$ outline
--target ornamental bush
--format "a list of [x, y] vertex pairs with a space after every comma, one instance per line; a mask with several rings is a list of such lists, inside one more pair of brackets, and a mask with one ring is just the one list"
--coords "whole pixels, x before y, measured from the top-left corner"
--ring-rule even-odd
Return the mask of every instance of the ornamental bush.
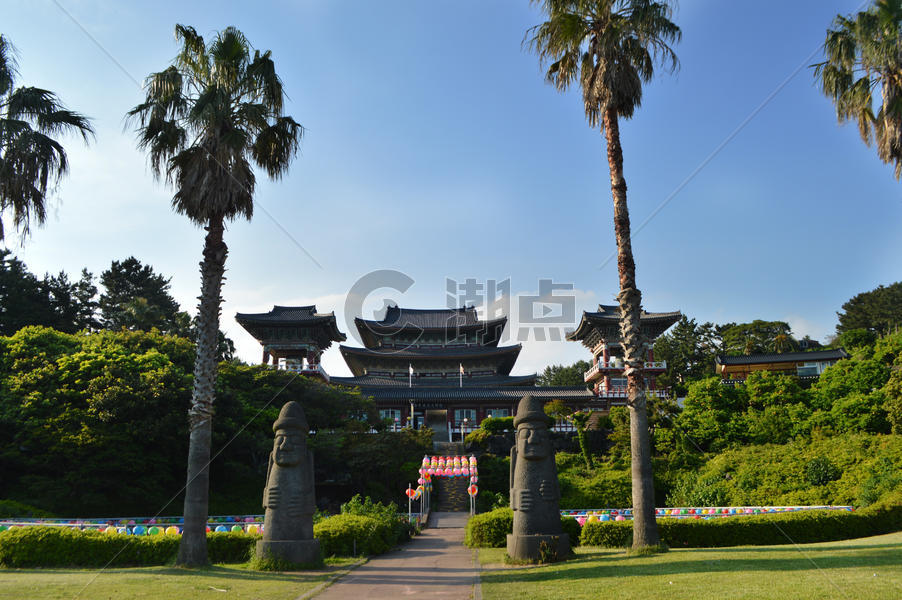
[[[11, 568], [44, 567], [102, 567], [107, 565], [116, 567], [164, 565], [174, 562], [180, 539], [178, 535], [137, 536], [122, 534], [108, 534], [95, 530], [79, 530], [66, 527], [29, 526], [13, 528], [0, 533], [0, 566]], [[236, 533], [211, 533], [207, 535], [209, 556], [212, 563], [231, 563], [248, 561], [258, 536]]]
[[392, 528], [392, 523], [367, 516], [344, 514], [327, 517], [314, 526], [314, 537], [320, 541], [323, 555], [327, 557], [332, 556], [376, 555], [385, 552], [393, 547], [396, 535]]
[[481, 422], [480, 428], [491, 434], [497, 434], [514, 430], [513, 421], [513, 417], [488, 417]]
[[[509, 508], [499, 508], [492, 511], [474, 516], [468, 521], [465, 531], [465, 545], [472, 547], [492, 547], [497, 548], [506, 546], [506, 536], [512, 532], [513, 520], [513, 511]], [[561, 517], [562, 531], [570, 536], [570, 544], [574, 547], [580, 544], [580, 526], [575, 519], [567, 517]]]

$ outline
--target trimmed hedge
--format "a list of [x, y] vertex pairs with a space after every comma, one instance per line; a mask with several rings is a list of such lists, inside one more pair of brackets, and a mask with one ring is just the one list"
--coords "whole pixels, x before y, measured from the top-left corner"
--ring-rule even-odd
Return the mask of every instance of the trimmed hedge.
[[324, 519], [314, 526], [314, 537], [320, 540], [323, 556], [376, 555], [387, 551], [394, 546], [398, 537], [398, 530], [392, 522], [367, 516], [346, 514], [341, 514]]
[[[902, 490], [869, 507], [854, 512], [819, 510], [808, 510], [799, 512], [726, 517], [709, 520], [662, 518], [657, 521], [662, 541], [672, 547], [688, 548], [823, 542], [871, 536], [902, 530]], [[597, 546], [619, 548], [632, 545], [632, 521], [588, 522], [580, 529], [574, 518], [562, 518], [563, 531], [571, 535], [571, 545]], [[472, 517], [466, 527], [465, 542], [470, 547], [505, 547], [506, 535], [512, 532], [513, 514], [509, 508], [503, 508]]]
[[[506, 547], [506, 535], [512, 532], [513, 518], [513, 511], [509, 508], [505, 507], [477, 515], [469, 519], [465, 531], [464, 543], [471, 547]], [[569, 534], [571, 547], [580, 545], [580, 526], [574, 518], [562, 517], [561, 522], [563, 532]]]
[[[66, 527], [30, 526], [13, 528], [0, 533], [0, 566], [11, 568], [40, 567], [101, 567], [107, 565], [115, 567], [164, 565], [172, 563], [177, 555], [180, 535], [135, 536], [123, 534], [108, 534], [94, 530], [79, 530]], [[230, 533], [208, 533], [207, 538], [209, 558], [214, 563], [244, 562], [248, 560], [259, 536], [228, 532]]]
[[[662, 541], [671, 547], [687, 548], [768, 545], [823, 542], [871, 536], [902, 530], [902, 506], [881, 504], [855, 512], [815, 510], [786, 513], [718, 518], [709, 520], [658, 518], [658, 527]], [[583, 545], [619, 548], [632, 545], [632, 521], [585, 523], [580, 540]]]

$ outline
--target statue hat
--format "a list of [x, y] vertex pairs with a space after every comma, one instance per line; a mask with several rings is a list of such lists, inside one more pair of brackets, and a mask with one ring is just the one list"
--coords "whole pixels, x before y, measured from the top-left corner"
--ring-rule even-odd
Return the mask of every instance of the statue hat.
[[306, 433], [309, 429], [303, 409], [300, 404], [295, 401], [289, 401], [284, 404], [277, 419], [273, 424], [273, 431], [275, 432], [281, 429], [297, 429]]
[[547, 426], [549, 417], [545, 414], [541, 400], [530, 395], [525, 395], [518, 404], [516, 416], [513, 422], [515, 427], [524, 422], [541, 422]]

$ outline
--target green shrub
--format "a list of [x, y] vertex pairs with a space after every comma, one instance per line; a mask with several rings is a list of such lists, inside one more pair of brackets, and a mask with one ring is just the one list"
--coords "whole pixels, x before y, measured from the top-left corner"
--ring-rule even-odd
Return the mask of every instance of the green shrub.
[[320, 541], [322, 550], [324, 556], [348, 556], [381, 554], [394, 546], [395, 533], [390, 522], [372, 517], [347, 514], [340, 514], [325, 519], [314, 525], [314, 537]]
[[483, 446], [487, 441], [491, 434], [486, 430], [482, 428], [478, 428], [466, 435], [465, 442], [468, 445], [474, 445]]
[[466, 525], [464, 543], [471, 547], [506, 547], [506, 535], [512, 532], [513, 520], [513, 511], [509, 508], [500, 508], [492, 511], [471, 517]]
[[563, 533], [568, 534], [571, 547], [575, 547], [580, 545], [581, 527], [576, 519], [571, 517], [562, 517], [561, 521]]
[[593, 521], [584, 524], [580, 537], [580, 544], [584, 546], [596, 546], [614, 548], [621, 548], [631, 544], [632, 536], [632, 521], [611, 521], [607, 522]]
[[840, 470], [827, 458], [819, 455], [807, 463], [805, 470], [806, 479], [812, 486], [822, 486], [839, 478], [842, 474]]
[[[490, 512], [476, 515], [469, 520], [466, 527], [464, 544], [471, 547], [492, 547], [497, 548], [506, 546], [508, 534], [512, 533], [513, 521], [513, 511], [509, 508], [499, 508]], [[576, 546], [580, 544], [580, 526], [575, 519], [567, 517], [561, 517], [562, 532], [569, 534], [571, 546]]]
[[496, 434], [514, 430], [513, 421], [513, 417], [489, 417], [484, 419], [480, 425], [481, 428], [491, 434]]
[[[177, 553], [180, 537], [176, 535], [137, 536], [122, 534], [108, 534], [95, 530], [79, 530], [66, 527], [30, 526], [13, 528], [0, 533], [0, 566], [11, 568], [44, 567], [102, 567], [107, 565], [115, 567], [164, 565], [174, 561]], [[239, 533], [211, 533], [207, 536], [210, 561], [216, 563], [248, 561], [256, 541], [261, 537]]]

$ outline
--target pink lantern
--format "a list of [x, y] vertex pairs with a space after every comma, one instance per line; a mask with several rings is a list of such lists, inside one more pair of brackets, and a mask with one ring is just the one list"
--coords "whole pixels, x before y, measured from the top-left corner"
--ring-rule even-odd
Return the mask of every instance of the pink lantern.
[[478, 491], [478, 487], [474, 484], [471, 484], [467, 489], [467, 493], [472, 497], [477, 495]]
[[471, 467], [477, 465], [477, 460], [475, 456], [471, 456], [469, 459], [469, 463]]
[[425, 479], [421, 477], [421, 478], [418, 479], [417, 482], [419, 485], [423, 485], [425, 483]]
[[615, 519], [615, 521], [624, 521], [625, 519], [626, 518], [622, 515], [617, 515]]
[[461, 471], [460, 467], [454, 467], [452, 470], [452, 472], [453, 476], [457, 476], [461, 475]]
[[478, 481], [478, 476], [474, 475], [471, 475], [470, 479], [471, 483], [477, 483]]
[[582, 526], [584, 525], [586, 521], [586, 517], [579, 517], [576, 519], [580, 526]]
[[461, 474], [465, 476], [469, 475], [470, 470], [466, 467], [462, 467], [461, 470]]
[[443, 471], [443, 475], [447, 477], [453, 476], [453, 472], [452, 468], [445, 468]]

